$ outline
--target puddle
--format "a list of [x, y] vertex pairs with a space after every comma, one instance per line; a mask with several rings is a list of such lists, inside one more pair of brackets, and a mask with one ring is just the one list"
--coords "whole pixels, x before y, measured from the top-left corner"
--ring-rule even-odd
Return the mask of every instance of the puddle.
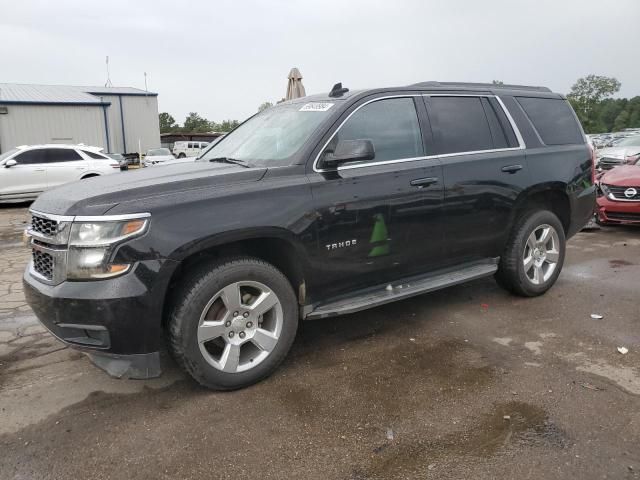
[[626, 260], [616, 259], [612, 260], [609, 260], [610, 267], [613, 268], [617, 268], [627, 266], [635, 265], [635, 264]]
[[576, 370], [594, 374], [607, 379], [611, 381], [629, 393], [636, 395], [640, 395], [640, 372], [632, 367], [624, 366], [615, 366], [610, 364], [603, 360], [591, 360], [583, 353], [577, 353], [568, 355], [559, 355], [572, 363], [578, 363]]
[[472, 425], [466, 430], [449, 434], [436, 441], [431, 438], [419, 439], [409, 442], [400, 442], [377, 450], [369, 467], [354, 472], [355, 478], [403, 478], [413, 472], [423, 471], [430, 465], [436, 463], [444, 457], [460, 458], [464, 456], [485, 458], [524, 448], [565, 449], [569, 444], [567, 434], [549, 418], [545, 410], [540, 407], [523, 402], [513, 401], [495, 405], [492, 411], [482, 416], [477, 425]]
[[343, 416], [348, 417], [354, 408], [361, 408], [389, 421], [411, 415], [416, 411], [451, 397], [471, 394], [490, 383], [496, 374], [495, 369], [482, 354], [467, 343], [455, 341], [445, 341], [434, 344], [407, 341], [401, 345], [387, 346], [384, 338], [379, 337], [362, 347], [370, 352], [367, 358], [362, 358], [357, 346], [336, 358], [334, 366], [330, 369], [317, 367], [313, 361], [311, 365], [319, 382], [325, 381], [342, 384], [348, 393], [328, 399], [319, 396], [317, 387], [304, 381], [288, 383], [287, 387], [278, 393], [279, 402], [294, 415], [310, 421], [321, 421], [328, 416], [337, 417]]

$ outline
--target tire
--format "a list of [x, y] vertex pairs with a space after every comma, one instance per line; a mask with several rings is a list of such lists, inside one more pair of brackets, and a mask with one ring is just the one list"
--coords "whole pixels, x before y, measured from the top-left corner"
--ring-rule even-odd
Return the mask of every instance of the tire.
[[177, 158], [186, 158], [186, 154], [184, 153], [180, 153]]
[[531, 297], [542, 295], [555, 283], [561, 271], [565, 257], [566, 241], [563, 226], [555, 214], [546, 210], [533, 210], [524, 214], [515, 226], [501, 258], [498, 270], [495, 277], [500, 286], [517, 295]]
[[218, 260], [188, 273], [173, 297], [169, 311], [167, 333], [170, 352], [180, 366], [201, 385], [214, 390], [234, 390], [259, 382], [274, 372], [287, 355], [295, 338], [298, 325], [298, 308], [295, 294], [287, 278], [272, 265], [250, 256]]

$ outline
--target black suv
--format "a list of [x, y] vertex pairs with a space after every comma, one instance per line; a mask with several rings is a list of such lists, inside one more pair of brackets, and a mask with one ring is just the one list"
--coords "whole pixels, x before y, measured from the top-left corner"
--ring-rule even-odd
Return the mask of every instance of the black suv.
[[92, 360], [113, 375], [143, 378], [160, 375], [160, 352], [165, 344], [178, 363], [201, 384], [214, 389], [235, 389], [259, 381], [275, 370], [292, 345], [300, 319], [314, 319], [350, 313], [493, 274], [500, 285], [517, 295], [536, 296], [550, 289], [560, 273], [565, 255], [565, 241], [584, 226], [594, 210], [593, 157], [574, 113], [564, 98], [545, 88], [428, 82], [404, 87], [350, 92], [338, 83], [330, 93], [285, 102], [253, 116], [191, 163], [170, 165], [82, 181], [44, 193], [32, 206], [31, 243], [33, 258], [24, 275], [26, 298], [42, 323], [63, 342], [90, 353]]

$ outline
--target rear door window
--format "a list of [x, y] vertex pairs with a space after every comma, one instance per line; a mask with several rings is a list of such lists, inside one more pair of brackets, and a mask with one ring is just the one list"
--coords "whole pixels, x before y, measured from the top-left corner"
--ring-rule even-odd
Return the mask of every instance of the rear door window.
[[535, 128], [543, 143], [550, 145], [583, 144], [584, 140], [576, 119], [568, 103], [562, 99], [523, 97], [516, 97], [518, 102]]
[[438, 153], [442, 154], [481, 151], [495, 148], [491, 129], [480, 97], [448, 96], [432, 96], [430, 100], [430, 113], [434, 116], [437, 127], [436, 142]]
[[95, 159], [99, 159], [103, 160], [105, 159], [109, 159], [109, 158], [94, 152], [83, 150], [82, 151], [82, 152], [91, 158]]
[[332, 151], [340, 140], [358, 140], [367, 139], [373, 142], [375, 153], [375, 162], [382, 161], [412, 158], [424, 156], [424, 151], [418, 118], [413, 98], [402, 97], [375, 101], [364, 106], [355, 112], [338, 131], [324, 152]]
[[83, 160], [83, 159], [76, 151], [71, 149], [57, 148], [51, 148], [43, 150], [46, 152], [46, 163], [54, 163], [74, 161]]

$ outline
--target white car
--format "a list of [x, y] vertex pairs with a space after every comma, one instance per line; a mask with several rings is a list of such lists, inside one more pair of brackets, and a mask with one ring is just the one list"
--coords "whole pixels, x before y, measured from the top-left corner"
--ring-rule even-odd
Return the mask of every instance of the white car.
[[32, 200], [45, 190], [66, 183], [82, 179], [119, 172], [119, 163], [100, 152], [100, 148], [81, 145], [70, 145], [50, 144], [48, 145], [20, 146], [0, 154], [0, 203], [12, 203]]
[[202, 150], [209, 146], [209, 142], [195, 141], [178, 141], [174, 143], [173, 149], [173, 153], [176, 158], [195, 157], [199, 155]]
[[168, 148], [157, 148], [148, 150], [144, 158], [143, 163], [144, 166], [149, 166], [175, 160], [175, 158], [171, 152]]

